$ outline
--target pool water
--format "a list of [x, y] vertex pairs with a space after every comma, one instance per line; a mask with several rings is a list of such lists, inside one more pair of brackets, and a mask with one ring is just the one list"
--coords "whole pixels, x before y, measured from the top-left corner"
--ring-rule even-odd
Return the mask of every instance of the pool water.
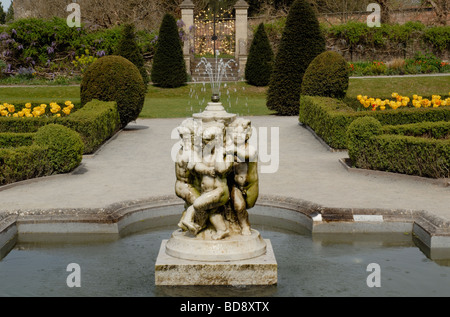
[[[427, 258], [414, 243], [412, 236], [404, 234], [381, 243], [379, 237], [337, 236], [313, 237], [306, 232], [299, 232], [262, 225], [254, 225], [264, 238], [271, 240], [278, 264], [278, 284], [274, 286], [204, 287], [163, 287], [154, 285], [154, 266], [162, 239], [168, 239], [176, 228], [172, 225], [131, 233], [116, 239], [105, 238], [87, 242], [74, 239], [66, 239], [66, 241], [29, 242], [19, 241], [14, 248], [0, 263], [0, 296], [181, 296], [185, 297], [206, 296], [275, 296], [279, 297], [318, 296], [450, 296], [450, 261], [433, 261]], [[81, 287], [68, 287], [66, 281], [71, 272], [66, 269], [71, 262], [79, 265]], [[367, 271], [370, 263], [378, 263], [380, 287], [369, 287], [367, 283], [368, 277], [371, 281], [373, 270]]]

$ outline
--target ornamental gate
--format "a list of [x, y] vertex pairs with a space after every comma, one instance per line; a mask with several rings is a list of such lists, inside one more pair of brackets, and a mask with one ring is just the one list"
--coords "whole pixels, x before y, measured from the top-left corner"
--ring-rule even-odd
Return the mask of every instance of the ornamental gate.
[[214, 52], [219, 51], [220, 55], [224, 55], [233, 59], [235, 55], [235, 21], [234, 17], [196, 17], [194, 27], [194, 55], [196, 58], [205, 56], [210, 57], [214, 56]]
[[247, 59], [248, 23], [248, 11], [249, 5], [243, 0], [238, 0], [232, 9], [224, 10], [218, 7], [215, 14], [205, 12], [201, 13], [194, 17], [194, 5], [192, 0], [184, 0], [180, 7], [186, 35], [191, 33], [192, 41], [185, 41], [183, 48], [185, 62], [188, 73], [192, 74], [191, 63], [195, 63], [195, 58], [206, 57], [214, 57], [214, 52], [218, 50], [222, 58], [232, 58], [238, 63], [240, 76], [243, 77]]

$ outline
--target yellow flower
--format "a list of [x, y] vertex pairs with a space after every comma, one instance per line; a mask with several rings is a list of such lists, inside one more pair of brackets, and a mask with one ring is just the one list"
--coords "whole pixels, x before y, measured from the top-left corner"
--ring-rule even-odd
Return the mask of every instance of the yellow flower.
[[65, 107], [65, 109], [64, 107], [62, 111], [67, 115], [69, 115], [71, 111], [68, 107]]
[[14, 105], [8, 105], [8, 107], [7, 107], [9, 112], [11, 113], [15, 112], [15, 108]]
[[429, 107], [430, 105], [430, 101], [427, 99], [422, 99], [421, 102], [422, 105], [426, 107]]
[[1, 110], [0, 112], [1, 116], [7, 116], [8, 115], [8, 111], [6, 110]]
[[16, 118], [19, 117], [18, 113], [14, 113], [13, 116], [14, 117]]
[[60, 111], [61, 109], [61, 107], [60, 106], [56, 104], [57, 105], [55, 105], [52, 107], [51, 107], [50, 111], [54, 114]]
[[30, 103], [26, 103], [25, 106], [26, 108], [30, 109], [32, 106], [32, 104]]

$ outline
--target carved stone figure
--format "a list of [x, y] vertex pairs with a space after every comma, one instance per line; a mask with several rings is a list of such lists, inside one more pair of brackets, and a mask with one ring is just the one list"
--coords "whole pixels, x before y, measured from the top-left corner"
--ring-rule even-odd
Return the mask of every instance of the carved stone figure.
[[[258, 195], [257, 151], [248, 142], [251, 136], [252, 128], [249, 120], [232, 118], [227, 125], [223, 120], [215, 120], [204, 123], [200, 121], [196, 129], [192, 119], [185, 120], [178, 130], [183, 143], [177, 157], [176, 168], [176, 194], [185, 201], [186, 209], [178, 225], [182, 230], [191, 232], [195, 236], [205, 229], [211, 229], [215, 232], [210, 236], [214, 240], [220, 240], [236, 232], [248, 236], [252, 234], [247, 211], [255, 205]], [[202, 139], [200, 144], [195, 139], [200, 134]]]

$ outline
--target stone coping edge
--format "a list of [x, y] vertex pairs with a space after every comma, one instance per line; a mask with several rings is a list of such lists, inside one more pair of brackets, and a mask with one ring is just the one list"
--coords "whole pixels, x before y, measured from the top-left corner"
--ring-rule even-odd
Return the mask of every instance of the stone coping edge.
[[[302, 217], [301, 224], [307, 224], [312, 234], [318, 233], [322, 234], [351, 233], [377, 233], [400, 232], [411, 233], [429, 248], [441, 248], [450, 249], [450, 222], [425, 211], [401, 209], [385, 209], [369, 208], [365, 209], [353, 208], [336, 208], [323, 206], [300, 199], [279, 196], [261, 195], [256, 205], [261, 206], [284, 209], [287, 213]], [[75, 224], [94, 225], [81, 233], [100, 233], [88, 231], [103, 230], [107, 227], [107, 233], [120, 234], [121, 229], [134, 222], [142, 221], [147, 215], [138, 215], [146, 210], [174, 206], [182, 207], [184, 203], [181, 199], [173, 195], [116, 203], [105, 208], [89, 209], [68, 209], [28, 210], [12, 212], [0, 216], [0, 250], [12, 240], [22, 233], [19, 227], [24, 226], [62, 224], [68, 225]], [[154, 214], [151, 218], [155, 217], [171, 216], [167, 214]], [[64, 227], [68, 230], [76, 230], [77, 227]], [[179, 210], [175, 209], [173, 215], [181, 214]], [[64, 230], [56, 233], [69, 233]], [[283, 214], [276, 217], [283, 218]], [[286, 219], [293, 219], [286, 215]], [[132, 216], [137, 216], [134, 220]]]

